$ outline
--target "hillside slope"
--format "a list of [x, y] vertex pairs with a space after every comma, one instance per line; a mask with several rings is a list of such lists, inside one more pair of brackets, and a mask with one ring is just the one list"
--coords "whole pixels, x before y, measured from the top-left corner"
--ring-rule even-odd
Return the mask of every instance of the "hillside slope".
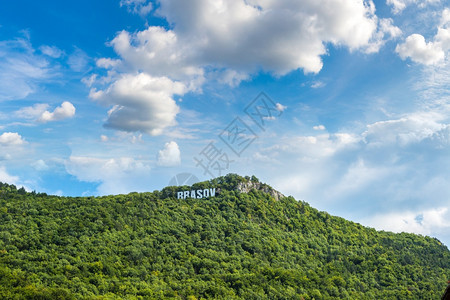
[[[234, 299], [440, 299], [450, 275], [450, 251], [436, 239], [406, 233], [398, 234], [377, 231], [312, 208], [306, 203], [282, 195], [253, 178], [228, 175], [191, 187], [169, 187], [156, 192], [100, 197], [67, 198], [27, 192], [6, 184], [0, 185], [0, 299], [152, 299], [156, 298], [195, 299], [205, 298]], [[217, 188], [215, 197], [199, 199], [177, 199], [177, 191], [211, 188]]]

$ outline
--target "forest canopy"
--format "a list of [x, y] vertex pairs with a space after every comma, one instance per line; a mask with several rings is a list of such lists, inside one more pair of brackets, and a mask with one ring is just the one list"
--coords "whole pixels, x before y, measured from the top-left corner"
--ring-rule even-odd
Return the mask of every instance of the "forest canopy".
[[[7, 299], [302, 299], [440, 299], [450, 275], [450, 251], [435, 238], [405, 233], [396, 234], [377, 230], [314, 209], [305, 202], [278, 195], [268, 185], [260, 183], [256, 177], [245, 177], [232, 174], [188, 187], [167, 187], [160, 191], [100, 197], [62, 197], [33, 192], [0, 182], [0, 299]], [[217, 188], [215, 197], [177, 199], [177, 191]], [[244, 191], [241, 187], [243, 183], [252, 188]]]

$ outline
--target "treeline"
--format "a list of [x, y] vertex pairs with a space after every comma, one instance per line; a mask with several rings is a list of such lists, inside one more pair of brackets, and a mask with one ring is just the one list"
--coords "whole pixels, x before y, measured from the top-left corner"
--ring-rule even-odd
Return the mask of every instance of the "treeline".
[[217, 188], [220, 192], [213, 198], [176, 200], [176, 192], [184, 187], [170, 187], [150, 193], [134, 193], [114, 196], [69, 198], [27, 192], [12, 185], [0, 184], [0, 299], [301, 299], [440, 299], [450, 275], [450, 251], [435, 238], [403, 233], [399, 234], [377, 231], [316, 210], [304, 202], [287, 197], [277, 201], [268, 194], [258, 190], [243, 194], [236, 190], [237, 183], [258, 179], [233, 175], [228, 175], [209, 182], [197, 183], [194, 188]]

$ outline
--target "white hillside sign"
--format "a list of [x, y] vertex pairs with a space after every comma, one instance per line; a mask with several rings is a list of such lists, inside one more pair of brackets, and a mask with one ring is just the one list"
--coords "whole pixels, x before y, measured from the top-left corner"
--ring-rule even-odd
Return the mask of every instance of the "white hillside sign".
[[198, 199], [210, 197], [214, 197], [216, 193], [216, 188], [212, 188], [210, 189], [203, 189], [197, 190], [183, 191], [177, 192], [177, 199], [181, 199], [192, 198]]

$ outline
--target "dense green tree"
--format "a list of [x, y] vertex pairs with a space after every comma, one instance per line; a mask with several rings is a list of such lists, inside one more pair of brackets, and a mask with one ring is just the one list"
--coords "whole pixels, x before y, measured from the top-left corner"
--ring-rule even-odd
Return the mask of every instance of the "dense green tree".
[[[258, 183], [257, 178], [229, 175], [195, 185], [194, 189], [217, 188], [216, 197], [178, 200], [175, 193], [192, 187], [169, 187], [156, 192], [100, 197], [58, 197], [34, 192], [29, 193], [12, 185], [0, 183], [0, 299], [247, 299], [438, 299], [443, 292], [450, 274], [450, 254], [447, 248], [434, 238], [405, 233], [397, 234], [372, 229], [316, 210], [304, 202], [288, 197], [274, 198], [268, 185]], [[237, 188], [244, 183], [258, 187], [245, 193]]]

